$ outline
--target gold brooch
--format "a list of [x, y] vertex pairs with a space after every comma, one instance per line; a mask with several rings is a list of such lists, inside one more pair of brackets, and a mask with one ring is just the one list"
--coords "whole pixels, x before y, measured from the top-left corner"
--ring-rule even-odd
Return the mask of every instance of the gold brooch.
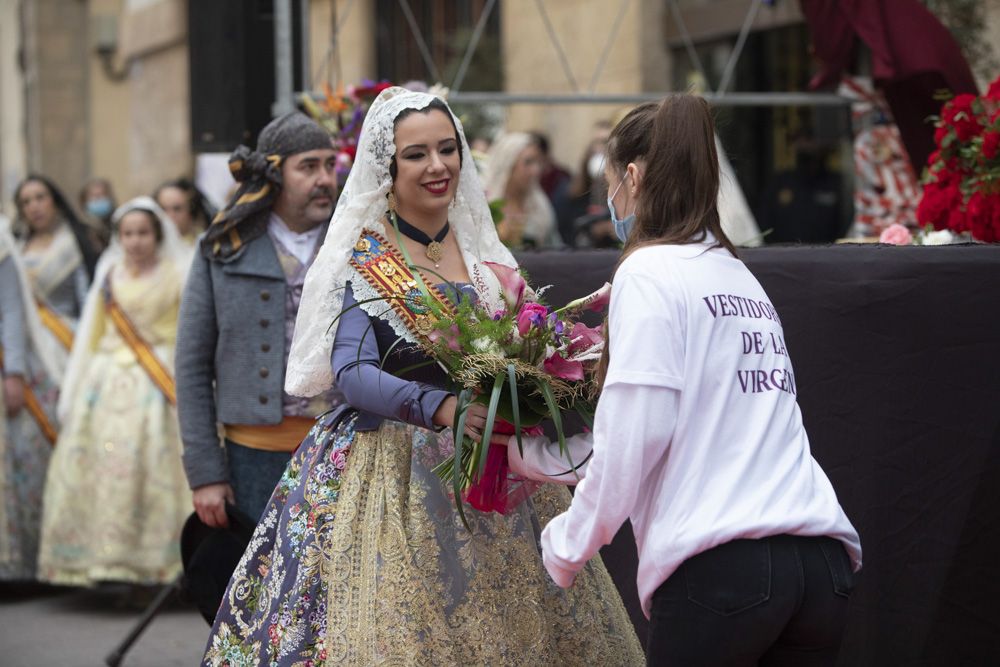
[[434, 323], [430, 317], [425, 315], [415, 317], [415, 328], [420, 335], [427, 336], [434, 330]]
[[357, 242], [354, 248], [356, 252], [367, 252], [371, 249], [371, 244], [367, 237], [361, 237]]

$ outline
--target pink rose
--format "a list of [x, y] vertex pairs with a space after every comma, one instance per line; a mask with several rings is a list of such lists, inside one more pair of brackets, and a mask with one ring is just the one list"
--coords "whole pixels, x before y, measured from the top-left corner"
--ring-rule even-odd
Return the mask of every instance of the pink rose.
[[535, 302], [528, 302], [522, 306], [520, 311], [517, 316], [516, 321], [519, 334], [522, 336], [526, 335], [531, 326], [541, 327], [545, 324], [545, 320], [548, 315], [548, 309], [544, 306]]
[[910, 245], [913, 239], [909, 230], [905, 226], [895, 223], [885, 229], [881, 234], [879, 238], [879, 242], [884, 244], [903, 245]]

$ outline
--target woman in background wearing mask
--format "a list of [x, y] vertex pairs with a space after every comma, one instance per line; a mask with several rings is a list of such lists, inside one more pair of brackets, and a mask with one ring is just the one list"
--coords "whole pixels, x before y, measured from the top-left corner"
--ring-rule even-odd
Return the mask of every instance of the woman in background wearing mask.
[[541, 151], [530, 134], [517, 132], [507, 134], [498, 139], [491, 147], [484, 177], [488, 201], [503, 200], [503, 218], [497, 228], [501, 241], [512, 249], [558, 247], [562, 245], [555, 219], [555, 213], [539, 182], [541, 171]]
[[105, 249], [109, 243], [111, 232], [111, 216], [115, 209], [116, 202], [110, 182], [103, 178], [95, 178], [86, 182], [79, 193], [79, 204], [85, 216], [85, 221], [90, 227], [92, 245], [101, 250]]
[[[644, 612], [651, 620], [646, 653], [649, 665], [819, 666], [835, 664], [846, 619], [848, 599], [862, 558], [858, 534], [840, 507], [831, 483], [812, 456], [796, 398], [794, 377], [778, 315], [759, 283], [740, 260], [721, 226], [718, 212], [719, 166], [710, 107], [702, 98], [680, 95], [637, 107], [616, 126], [609, 140], [605, 172], [611, 194], [608, 202], [615, 230], [626, 246], [614, 275], [600, 397], [592, 436], [573, 438], [573, 460], [584, 460], [588, 438], [593, 452], [568, 511], [554, 518], [542, 533], [543, 560], [555, 583], [571, 587], [577, 572], [611, 539], [626, 518], [631, 518], [639, 553], [637, 585]], [[565, 463], [550, 442], [531, 438], [522, 460], [515, 445], [507, 446], [513, 472], [557, 482], [543, 473], [565, 470]]]

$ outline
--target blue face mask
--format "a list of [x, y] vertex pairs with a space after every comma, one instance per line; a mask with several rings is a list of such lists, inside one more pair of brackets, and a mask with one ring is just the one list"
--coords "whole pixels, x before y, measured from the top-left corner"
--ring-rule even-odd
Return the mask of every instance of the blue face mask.
[[110, 199], [102, 197], [97, 199], [89, 200], [86, 204], [86, 208], [89, 214], [97, 218], [107, 218], [112, 212], [113, 205]]
[[622, 219], [618, 219], [613, 202], [614, 197], [620, 189], [625, 180], [624, 177], [612, 194], [608, 196], [607, 202], [616, 236], [623, 244], [627, 241], [635, 222], [635, 213], [631, 214]]

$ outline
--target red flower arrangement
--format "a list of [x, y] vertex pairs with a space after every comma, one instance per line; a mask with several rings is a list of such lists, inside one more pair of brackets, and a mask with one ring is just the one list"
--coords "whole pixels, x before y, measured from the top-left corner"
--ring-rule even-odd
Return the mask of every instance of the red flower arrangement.
[[1000, 242], [1000, 114], [1000, 76], [990, 86], [985, 96], [979, 97], [969, 94], [958, 95], [945, 103], [935, 125], [936, 150], [929, 156], [924, 178], [923, 196], [917, 210], [918, 221], [922, 224], [959, 233], [968, 232], [975, 239], [986, 242]]

